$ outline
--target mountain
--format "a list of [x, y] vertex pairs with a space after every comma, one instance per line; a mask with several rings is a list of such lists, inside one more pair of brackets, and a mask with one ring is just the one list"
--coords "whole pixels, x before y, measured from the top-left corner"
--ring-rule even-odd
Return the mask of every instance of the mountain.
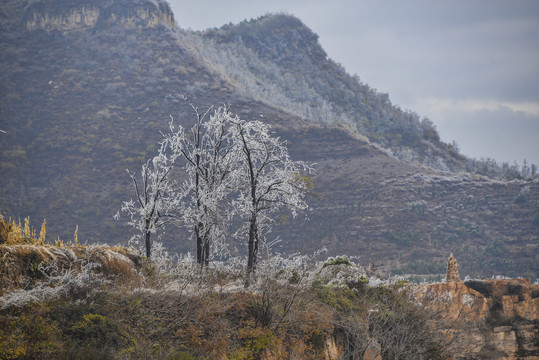
[[285, 15], [271, 15], [257, 19], [206, 31], [200, 34], [192, 34], [188, 39], [197, 46], [202, 57], [210, 60], [212, 65], [222, 74], [240, 85], [240, 91], [313, 122], [326, 125], [345, 124], [378, 144], [391, 149], [401, 157], [408, 158], [410, 148], [421, 162], [446, 170], [464, 168], [465, 158], [452, 151], [450, 146], [441, 142], [432, 122], [427, 119], [420, 120], [417, 114], [403, 110], [391, 104], [388, 95], [379, 93], [360, 81], [359, 77], [350, 76], [340, 65], [332, 61], [318, 43], [318, 37], [297, 18]]
[[[377, 265], [381, 270], [420, 274], [440, 274], [450, 251], [460, 260], [462, 274], [489, 276], [499, 274], [536, 278], [539, 274], [539, 185], [537, 180], [501, 180], [471, 172], [472, 161], [441, 141], [431, 121], [392, 105], [387, 94], [378, 93], [332, 61], [318, 43], [317, 36], [297, 18], [282, 13], [202, 32], [182, 31], [167, 3], [159, 0], [105, 0], [72, 2], [63, 0], [3, 0], [0, 6], [0, 128], [7, 133], [0, 133], [0, 210], [8, 217], [30, 217], [35, 225], [46, 218], [49, 238], [71, 239], [77, 224], [80, 241], [126, 243], [130, 230], [112, 218], [124, 200], [134, 196], [126, 169], [135, 170], [155, 152], [160, 130], [166, 129], [171, 115], [185, 126], [194, 122], [193, 112], [182, 96], [201, 108], [229, 103], [233, 112], [246, 119], [260, 119], [272, 125], [277, 134], [287, 141], [292, 158], [316, 163], [315, 188], [320, 197], [311, 199], [308, 217], [280, 222], [271, 235], [282, 239], [280, 251], [312, 251], [326, 245], [330, 253], [358, 256], [361, 263]], [[185, 232], [171, 233], [166, 243], [175, 251], [193, 251]]]

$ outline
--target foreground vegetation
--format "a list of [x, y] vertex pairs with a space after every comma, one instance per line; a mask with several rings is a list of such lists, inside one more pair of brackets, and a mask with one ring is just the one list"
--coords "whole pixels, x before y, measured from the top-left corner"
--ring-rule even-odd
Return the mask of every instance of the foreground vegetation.
[[449, 352], [449, 345], [432, 326], [437, 315], [415, 304], [403, 280], [381, 280], [367, 270], [361, 268], [345, 257], [331, 258], [323, 262], [315, 261], [319, 254], [286, 258], [276, 255], [262, 260], [256, 273], [246, 285], [241, 261], [231, 260], [201, 269], [191, 257], [178, 258], [174, 264], [165, 252], [156, 252], [151, 263], [130, 249], [100, 245], [62, 244], [48, 244], [25, 234], [24, 227], [2, 220], [0, 231], [0, 359], [63, 358], [100, 359], [329, 359], [332, 352], [348, 358], [362, 358], [368, 352], [378, 352], [386, 359], [408, 359], [424, 354], [428, 358], [443, 358]]

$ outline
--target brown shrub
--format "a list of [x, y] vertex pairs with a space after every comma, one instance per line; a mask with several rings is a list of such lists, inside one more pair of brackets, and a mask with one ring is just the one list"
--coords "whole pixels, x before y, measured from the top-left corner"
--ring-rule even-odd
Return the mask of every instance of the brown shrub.
[[23, 284], [32, 286], [33, 282], [43, 279], [48, 274], [57, 273], [68, 269], [77, 272], [82, 271], [82, 266], [89, 262], [95, 262], [98, 266], [92, 270], [107, 276], [114, 276], [122, 283], [139, 280], [136, 269], [141, 267], [142, 261], [140, 256], [131, 253], [126, 249], [118, 247], [113, 249], [107, 246], [88, 247], [84, 246], [62, 246], [42, 245], [20, 244], [14, 245], [0, 244], [0, 295], [9, 290], [20, 288]]
[[31, 245], [0, 245], [0, 294], [10, 289], [20, 287], [25, 281], [28, 283], [42, 278], [43, 274], [39, 270], [41, 266], [47, 266], [56, 260], [55, 255], [50, 252], [46, 247]]
[[98, 246], [91, 249], [89, 253], [89, 261], [96, 262], [99, 266], [98, 271], [107, 276], [113, 275], [114, 276], [118, 276], [119, 280], [124, 281], [136, 279], [137, 275], [134, 262], [124, 254], [115, 251], [111, 248], [107, 246]]

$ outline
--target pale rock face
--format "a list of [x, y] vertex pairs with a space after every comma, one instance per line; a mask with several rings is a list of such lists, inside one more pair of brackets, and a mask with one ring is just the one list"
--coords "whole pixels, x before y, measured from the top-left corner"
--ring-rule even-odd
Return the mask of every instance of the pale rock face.
[[123, 25], [128, 28], [136, 29], [149, 28], [156, 28], [160, 25], [161, 21], [170, 26], [174, 26], [174, 22], [172, 16], [158, 11], [153, 9], [144, 8], [140, 8], [136, 10], [135, 15], [131, 16], [117, 16], [113, 14], [113, 20], [117, 19]]
[[342, 355], [343, 355], [342, 348], [342, 347], [337, 344], [336, 345], [335, 338], [332, 336], [326, 338], [325, 347], [324, 346], [325, 359], [328, 360], [336, 360], [341, 359]]
[[445, 283], [437, 283], [422, 285], [418, 286], [415, 292], [415, 297], [419, 302], [437, 310], [447, 313], [447, 317], [451, 319], [456, 320], [464, 317], [469, 320], [478, 321], [485, 318], [488, 313], [489, 307], [488, 299], [484, 297], [481, 293], [468, 287], [462, 282], [447, 282]]
[[174, 18], [171, 11], [162, 10], [152, 2], [148, 2], [137, 7], [125, 10], [112, 10], [98, 6], [98, 2], [94, 5], [89, 5], [79, 4], [67, 9], [63, 8], [56, 9], [48, 8], [29, 8], [27, 11], [25, 24], [26, 30], [67, 31], [80, 30], [93, 27], [100, 21], [103, 21], [120, 24], [126, 28], [135, 29], [156, 28], [163, 24], [169, 27], [174, 27]]
[[489, 337], [489, 342], [495, 349], [499, 351], [507, 354], [510, 356], [518, 351], [517, 337], [515, 332], [511, 326], [503, 326], [499, 327], [495, 327]]
[[34, 12], [26, 21], [26, 28], [29, 30], [43, 29], [48, 31], [53, 30], [58, 30], [65, 31], [86, 28], [95, 26], [99, 17], [99, 10], [95, 8], [82, 8], [80, 9], [73, 9], [61, 15], [57, 16], [51, 15], [47, 13], [42, 13]]
[[539, 327], [532, 325], [525, 325], [518, 328], [518, 333], [521, 340], [521, 345], [523, 350], [531, 352], [538, 349], [536, 343], [539, 338]]
[[534, 321], [537, 321], [539, 318], [539, 298], [535, 298], [527, 297], [523, 301], [513, 302], [513, 309], [516, 316]]

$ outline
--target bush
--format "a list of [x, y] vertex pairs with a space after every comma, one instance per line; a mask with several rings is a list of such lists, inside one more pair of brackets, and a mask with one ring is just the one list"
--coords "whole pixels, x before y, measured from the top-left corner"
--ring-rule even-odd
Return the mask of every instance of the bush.
[[515, 198], [514, 202], [517, 204], [522, 204], [526, 203], [527, 200], [526, 195], [521, 193]]
[[0, 313], [0, 359], [31, 359], [56, 358], [61, 354], [63, 347], [62, 334], [56, 323], [50, 320], [50, 315], [51, 311], [48, 305], [43, 303], [37, 303], [9, 312], [4, 312]]
[[71, 339], [76, 343], [72, 351], [76, 354], [80, 354], [84, 353], [91, 358], [89, 354], [93, 353], [105, 358], [117, 352], [129, 352], [129, 348], [133, 348], [135, 344], [128, 333], [119, 322], [112, 320], [107, 317], [92, 313], [83, 316], [82, 320], [75, 323], [70, 329]]
[[338, 256], [334, 258], [332, 257], [328, 258], [324, 264], [323, 267], [324, 269], [326, 266], [341, 265], [345, 265], [349, 266], [353, 264], [352, 263], [347, 256], [343, 255], [344, 256]]
[[[428, 324], [437, 324], [429, 309], [417, 307], [409, 297], [408, 287], [404, 281], [384, 281], [369, 275], [345, 256], [328, 259], [322, 266], [310, 257], [293, 256], [286, 258], [276, 256], [261, 261], [246, 290], [238, 274], [242, 272], [230, 264], [213, 266], [203, 271], [186, 259], [169, 278], [170, 284], [149, 282], [142, 289], [140, 282], [111, 282], [80, 295], [67, 291], [53, 297], [36, 297], [32, 303], [9, 302], [9, 309], [0, 310], [0, 358], [69, 358], [104, 359], [205, 359], [224, 358], [245, 360], [265, 358], [323, 359], [326, 341], [333, 335], [336, 343], [343, 343], [346, 357], [358, 356], [370, 345], [370, 339], [378, 344], [383, 358], [415, 358], [424, 349], [445, 350], [438, 341], [437, 334]], [[79, 284], [77, 275], [65, 273], [68, 283]]]
[[348, 312], [349, 311], [360, 310], [359, 300], [358, 293], [349, 288], [339, 288], [327, 286], [323, 286], [318, 288], [318, 294], [321, 299], [324, 303], [337, 310], [342, 311]]

